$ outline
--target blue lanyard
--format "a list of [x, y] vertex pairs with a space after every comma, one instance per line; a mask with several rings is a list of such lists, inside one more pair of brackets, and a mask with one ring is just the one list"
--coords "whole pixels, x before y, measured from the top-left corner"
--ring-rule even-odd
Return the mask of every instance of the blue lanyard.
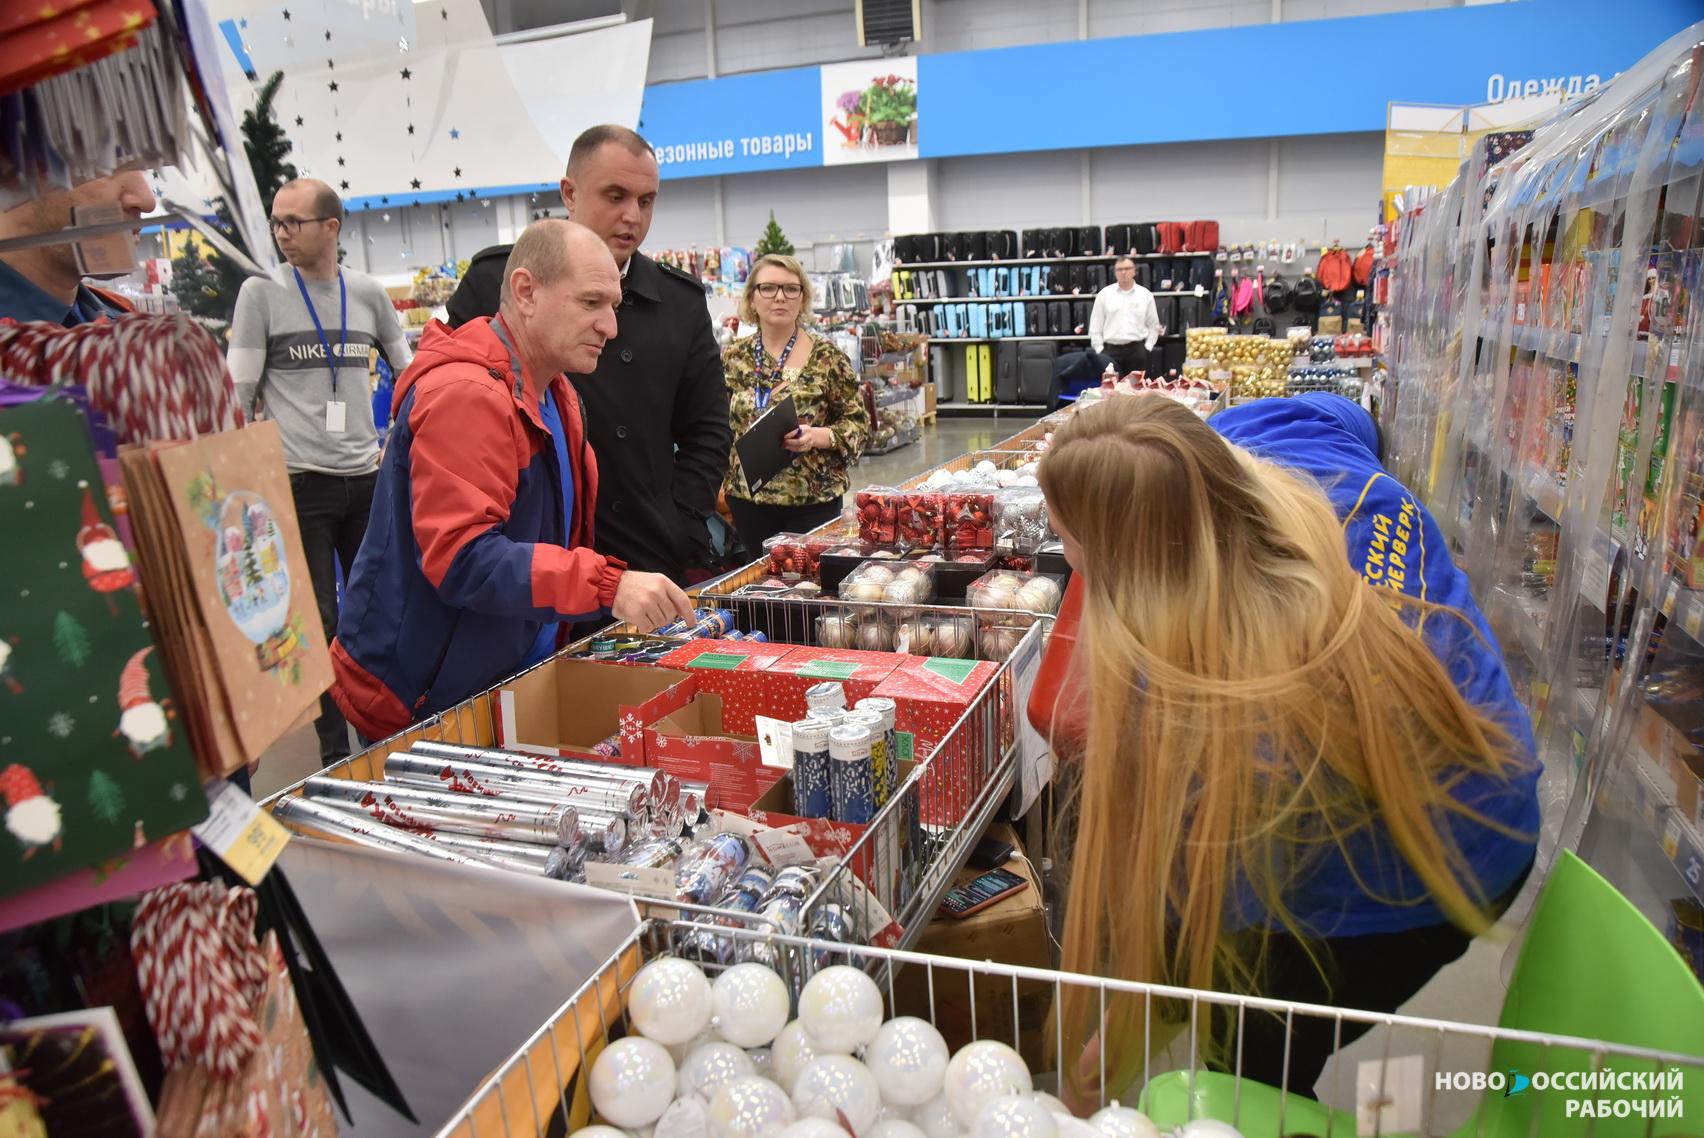
[[339, 269], [338, 276], [340, 295], [340, 335], [338, 355], [333, 357], [325, 331], [305, 285], [305, 281], [299, 269], [293, 268], [295, 279], [326, 356], [331, 375], [333, 399], [337, 396], [338, 370], [341, 365], [347, 344], [347, 298], [346, 283]]
[[[763, 383], [763, 363], [764, 353], [763, 338], [760, 331], [753, 339], [754, 375], [757, 384], [754, 395], [755, 409], [761, 412], [765, 410], [771, 399], [772, 387]], [[795, 331], [778, 357], [776, 369], [770, 378], [772, 382], [780, 379], [784, 371], [785, 363], [790, 356], [796, 344], [798, 331]]]

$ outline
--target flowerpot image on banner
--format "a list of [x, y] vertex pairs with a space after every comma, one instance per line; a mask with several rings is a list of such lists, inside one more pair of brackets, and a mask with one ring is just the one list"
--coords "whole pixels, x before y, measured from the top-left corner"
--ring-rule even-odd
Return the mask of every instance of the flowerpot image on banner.
[[911, 159], [918, 156], [918, 119], [917, 60], [912, 57], [861, 61], [823, 66], [821, 72], [823, 160], [826, 165]]

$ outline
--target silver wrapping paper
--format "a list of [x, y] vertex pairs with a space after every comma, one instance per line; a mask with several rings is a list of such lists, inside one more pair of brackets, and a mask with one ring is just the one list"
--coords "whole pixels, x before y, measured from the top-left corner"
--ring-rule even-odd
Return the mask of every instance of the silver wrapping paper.
[[594, 807], [614, 812], [641, 813], [651, 801], [648, 791], [637, 782], [606, 781], [598, 777], [555, 775], [471, 761], [424, 756], [408, 752], [395, 752], [385, 758], [385, 780], [441, 792], [464, 793]]
[[491, 862], [477, 856], [441, 845], [426, 838], [390, 827], [361, 812], [341, 808], [334, 804], [295, 796], [285, 796], [272, 805], [274, 817], [294, 830], [312, 836], [324, 837], [367, 847], [406, 852], [466, 865], [493, 866]]
[[[489, 860], [496, 864], [560, 880], [566, 879], [571, 874], [572, 852], [566, 847], [506, 841], [450, 832], [439, 832], [430, 838], [434, 843]], [[577, 835], [577, 839], [583, 844], [584, 838]]]
[[451, 743], [420, 740], [411, 744], [412, 753], [438, 758], [475, 762], [549, 774], [574, 774], [586, 778], [603, 778], [610, 781], [639, 783], [655, 798], [663, 797], [666, 775], [658, 770], [615, 763], [602, 763], [493, 748], [483, 748]]
[[324, 776], [312, 776], [303, 783], [303, 793], [309, 797], [354, 804], [379, 820], [399, 828], [430, 833], [446, 831], [538, 844], [555, 845], [569, 842], [578, 831], [578, 814], [571, 805], [550, 806], [463, 794], [429, 792], [391, 783], [369, 783]]

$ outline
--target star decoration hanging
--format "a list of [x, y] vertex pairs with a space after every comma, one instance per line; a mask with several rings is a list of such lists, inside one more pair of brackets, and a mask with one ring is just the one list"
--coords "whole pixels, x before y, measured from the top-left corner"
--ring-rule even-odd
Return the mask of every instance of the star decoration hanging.
[[464, 193], [459, 192], [455, 195], [455, 199], [458, 203], [464, 201]]
[[411, 70], [406, 67], [401, 70], [401, 78], [406, 81], [411, 79], [412, 75]]
[[332, 38], [332, 33], [328, 28], [324, 33], [324, 38], [326, 42], [330, 42]]
[[461, 133], [458, 129], [452, 128], [449, 132], [449, 137], [453, 140], [459, 140]]
[[458, 178], [462, 176], [462, 170], [459, 166], [454, 168], [453, 175]]
[[385, 205], [389, 205], [389, 200], [388, 196], [381, 196], [381, 204]]
[[282, 9], [282, 17], [284, 21], [289, 22], [291, 19], [291, 14], [288, 8]]
[[346, 159], [342, 156], [337, 157], [337, 165], [340, 167], [344, 167], [346, 164]]
[[241, 18], [239, 21], [239, 27], [243, 29], [247, 29], [248, 25], [248, 20], [245, 18]]
[[328, 84], [330, 92], [336, 93], [339, 89], [339, 85], [336, 81], [332, 81]]
[[340, 183], [340, 188], [344, 191], [348, 191], [350, 188], [350, 183], [346, 180], [342, 180]]
[[411, 180], [411, 188], [415, 190], [420, 190], [422, 184], [420, 179], [416, 178]]
[[335, 133], [335, 141], [341, 143], [343, 140], [343, 135], [341, 131]]
[[446, 21], [448, 20], [447, 8], [440, 8], [440, 14], [441, 20]]
[[410, 123], [407, 127], [407, 133], [411, 136], [415, 134], [415, 128], [414, 124]]
[[334, 59], [328, 58], [327, 65], [329, 70], [335, 70], [335, 63]]
[[304, 126], [304, 118], [298, 114], [295, 119], [295, 124], [299, 127]]

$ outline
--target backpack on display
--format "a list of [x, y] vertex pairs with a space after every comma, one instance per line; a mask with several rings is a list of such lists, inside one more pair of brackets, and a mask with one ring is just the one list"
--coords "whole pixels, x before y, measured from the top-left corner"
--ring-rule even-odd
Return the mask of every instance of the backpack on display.
[[1299, 313], [1310, 314], [1318, 311], [1322, 302], [1323, 290], [1319, 282], [1310, 274], [1305, 274], [1290, 291], [1290, 303]]
[[1321, 255], [1315, 274], [1321, 287], [1328, 292], [1341, 292], [1350, 287], [1353, 277], [1351, 262], [1347, 252], [1338, 247], [1334, 246]]
[[1272, 337], [1275, 333], [1275, 323], [1270, 317], [1262, 316], [1254, 319], [1252, 323], [1252, 335]]
[[1214, 252], [1219, 245], [1219, 225], [1217, 221], [1205, 220], [1188, 222], [1186, 246], [1189, 251], [1200, 252]]
[[1158, 250], [1159, 235], [1157, 227], [1152, 223], [1140, 223], [1132, 226], [1132, 239], [1136, 254], [1146, 256], [1155, 254]]
[[1018, 353], [1019, 345], [1015, 343], [1001, 343], [994, 346], [994, 362], [993, 399], [997, 404], [1016, 403], [1018, 395]]
[[1286, 310], [1291, 304], [1291, 288], [1281, 275], [1275, 275], [1265, 283], [1264, 308], [1268, 314], [1275, 314]]
[[1090, 299], [1079, 299], [1071, 302], [1072, 310], [1072, 325], [1071, 334], [1076, 335], [1086, 334], [1092, 314], [1094, 301]]
[[1101, 226], [1084, 226], [1077, 229], [1075, 233], [1075, 246], [1078, 255], [1089, 256], [1094, 256], [1102, 254], [1104, 250]]
[[1106, 287], [1108, 283], [1107, 274], [1107, 266], [1102, 264], [1092, 264], [1085, 266], [1085, 291], [1092, 294], [1097, 293]]
[[1050, 342], [1028, 342], [1015, 345], [1017, 352], [1017, 384], [1016, 401], [1028, 403], [1044, 403], [1050, 398], [1057, 346]]
[[1369, 242], [1356, 257], [1352, 265], [1352, 276], [1354, 284], [1363, 288], [1368, 286], [1371, 282], [1373, 272], [1375, 256], [1373, 246]]
[[1048, 323], [1047, 334], [1055, 336], [1070, 335], [1071, 315], [1071, 302], [1064, 300], [1047, 301], [1048, 317]]

